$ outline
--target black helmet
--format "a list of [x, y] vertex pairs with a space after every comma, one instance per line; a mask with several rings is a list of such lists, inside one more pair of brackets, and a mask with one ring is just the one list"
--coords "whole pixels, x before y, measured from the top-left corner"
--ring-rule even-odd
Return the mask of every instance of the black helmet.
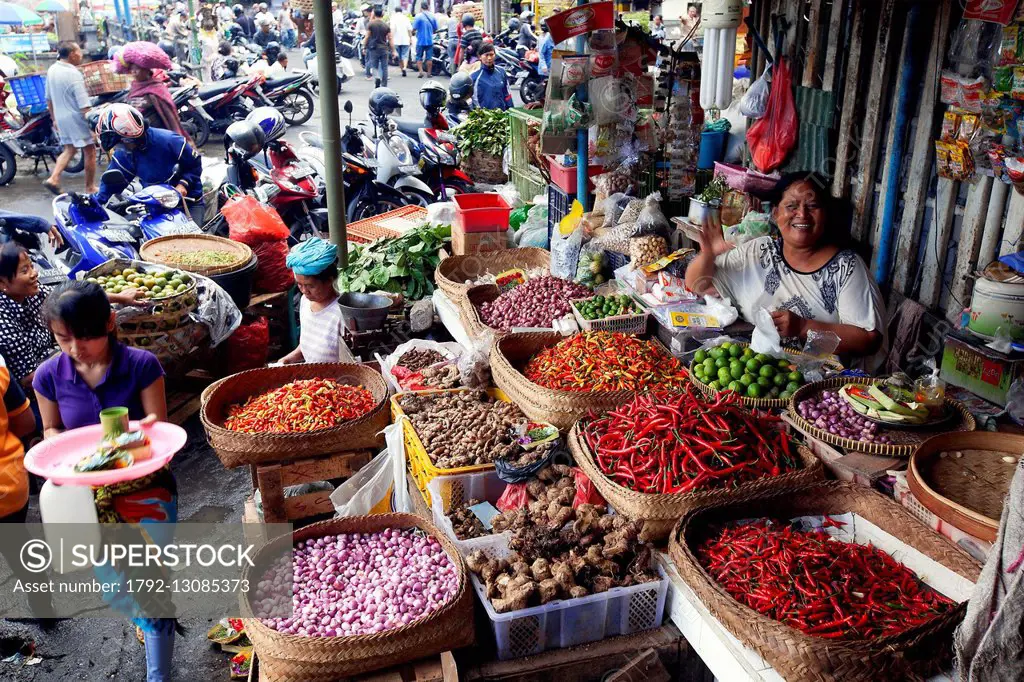
[[240, 17], [244, 12], [244, 7], [240, 4], [235, 4], [232, 8], [233, 13], [236, 17]]
[[509, 20], [508, 25], [508, 30], [511, 32], [518, 32], [521, 27], [521, 23], [519, 19], [514, 17]]
[[232, 148], [243, 154], [248, 158], [256, 155], [262, 150], [266, 142], [265, 132], [258, 124], [247, 120], [233, 122], [225, 132], [224, 139], [225, 149]]
[[158, 47], [172, 60], [176, 59], [177, 53], [174, 43], [167, 39], [163, 39], [158, 42]]
[[165, 15], [160, 13], [156, 13], [153, 18], [154, 23], [160, 26], [164, 26], [167, 20]]
[[467, 103], [472, 99], [473, 89], [474, 85], [471, 76], [466, 73], [460, 72], [451, 77], [449, 88], [449, 96], [453, 104], [463, 104]]
[[388, 116], [403, 108], [402, 101], [398, 94], [392, 89], [383, 87], [378, 87], [373, 90], [370, 95], [368, 104], [370, 112], [379, 116]]
[[232, 56], [226, 58], [223, 62], [223, 72], [222, 77], [226, 78], [237, 76], [240, 65], [240, 61]]
[[234, 40], [244, 36], [244, 32], [242, 28], [239, 24], [235, 22], [231, 22], [226, 26], [225, 31], [225, 35], [230, 39]]
[[276, 62], [281, 51], [281, 47], [279, 43], [275, 41], [269, 41], [264, 49], [264, 52], [267, 58], [267, 62], [271, 64]]
[[427, 80], [421, 87], [419, 91], [419, 97], [421, 105], [426, 111], [437, 111], [443, 108], [447, 102], [447, 93], [443, 86], [437, 81], [433, 80]]
[[461, 22], [464, 27], [469, 27], [475, 25], [475, 17], [471, 14], [467, 13], [462, 16]]

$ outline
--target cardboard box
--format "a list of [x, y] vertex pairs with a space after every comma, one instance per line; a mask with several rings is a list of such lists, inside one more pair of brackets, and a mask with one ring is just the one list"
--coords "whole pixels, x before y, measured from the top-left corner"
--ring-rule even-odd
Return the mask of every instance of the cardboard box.
[[506, 231], [492, 232], [465, 233], [453, 229], [452, 234], [452, 246], [454, 255], [469, 255], [489, 253], [508, 249]]
[[987, 348], [982, 341], [954, 336], [948, 336], [943, 351], [940, 372], [940, 377], [948, 383], [965, 389], [991, 402], [1005, 407], [1007, 401], [1007, 392], [1013, 381], [1024, 373], [1024, 358], [1013, 358]]

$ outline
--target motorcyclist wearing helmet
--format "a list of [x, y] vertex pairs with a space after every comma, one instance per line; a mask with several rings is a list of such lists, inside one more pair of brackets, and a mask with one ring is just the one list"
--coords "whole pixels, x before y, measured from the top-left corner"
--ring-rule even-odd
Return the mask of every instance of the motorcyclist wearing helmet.
[[455, 74], [451, 79], [449, 84], [448, 101], [448, 113], [460, 121], [465, 113], [473, 108], [473, 95], [474, 87], [473, 80], [469, 74], [460, 72]]
[[521, 27], [521, 22], [517, 16], [513, 16], [509, 21], [506, 29], [499, 34], [495, 39], [495, 42], [504, 45], [509, 44], [505, 41], [517, 41]]
[[244, 75], [245, 70], [241, 62], [233, 53], [233, 47], [229, 41], [222, 41], [218, 47], [218, 55], [214, 62], [212, 69], [213, 80], [219, 80], [236, 77], [239, 75]]
[[279, 44], [279, 37], [276, 31], [273, 30], [272, 25], [268, 19], [264, 18], [259, 25], [259, 30], [253, 38], [253, 42], [260, 46], [265, 48], [271, 43]]
[[419, 91], [419, 98], [421, 106], [427, 113], [425, 124], [426, 128], [432, 128], [445, 127], [437, 125], [435, 118], [446, 106], [448, 98], [448, 94], [444, 87], [436, 80], [428, 80], [421, 87]]
[[528, 50], [536, 48], [537, 43], [537, 39], [533, 31], [532, 25], [534, 14], [532, 11], [526, 10], [520, 16], [521, 27], [520, 27], [519, 38], [517, 42], [517, 50], [523, 53]]
[[460, 64], [469, 62], [478, 56], [476, 53], [483, 38], [483, 34], [479, 29], [475, 27], [475, 17], [468, 13], [463, 15], [461, 22], [463, 28], [459, 44], [461, 52], [461, 56], [459, 60]]
[[144, 186], [156, 184], [172, 184], [185, 199], [189, 213], [201, 225], [204, 208], [201, 177], [202, 167], [201, 156], [182, 136], [170, 131], [149, 126], [139, 110], [129, 104], [117, 103], [106, 106], [100, 114], [96, 127], [101, 147], [107, 151], [114, 150], [108, 170], [120, 171], [120, 178], [116, 181], [101, 178], [100, 190], [92, 197], [103, 205], [115, 194], [121, 192], [137, 177]]
[[173, 42], [166, 39], [162, 39], [157, 44], [160, 49], [165, 53], [172, 62], [177, 59], [177, 53], [176, 48]]
[[265, 46], [263, 55], [269, 65], [272, 65], [277, 62], [278, 58], [282, 52], [280, 44], [275, 41], [271, 41]]
[[251, 40], [257, 32], [256, 24], [252, 17], [247, 15], [241, 4], [235, 4], [232, 9], [235, 17], [235, 22], [241, 27], [245, 37]]
[[477, 108], [508, 110], [513, 104], [509, 88], [507, 76], [502, 68], [495, 66], [495, 49], [493, 44], [485, 43], [478, 48], [478, 56], [481, 63], [481, 68], [471, 74], [474, 85], [473, 101]]

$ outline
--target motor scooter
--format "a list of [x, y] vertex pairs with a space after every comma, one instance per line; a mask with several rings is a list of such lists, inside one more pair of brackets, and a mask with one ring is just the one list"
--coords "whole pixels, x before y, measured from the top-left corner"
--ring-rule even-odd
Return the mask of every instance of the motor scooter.
[[[48, 161], [54, 161], [64, 151], [55, 131], [49, 111], [45, 109], [34, 115], [27, 110], [20, 111], [24, 123], [18, 128], [9, 120], [8, 111], [2, 97], [0, 97], [0, 185], [7, 185], [14, 179], [17, 169], [17, 156], [34, 161], [36, 173], [40, 163], [49, 171]], [[80, 173], [84, 168], [84, 155], [78, 150], [64, 171], [71, 173]], [[0, 77], [0, 92], [4, 91], [6, 82]]]
[[13, 241], [25, 248], [36, 270], [39, 283], [43, 285], [49, 285], [58, 284], [66, 279], [63, 270], [53, 265], [56, 260], [56, 254], [46, 234], [28, 230], [20, 229], [19, 225], [24, 224], [24, 219], [35, 220], [35, 216], [8, 212], [8, 214], [0, 217], [0, 243], [9, 241]]

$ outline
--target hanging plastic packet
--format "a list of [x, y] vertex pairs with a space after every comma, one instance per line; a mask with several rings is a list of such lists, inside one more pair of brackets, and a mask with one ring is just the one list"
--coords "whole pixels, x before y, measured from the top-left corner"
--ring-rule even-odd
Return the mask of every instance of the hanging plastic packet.
[[1024, 66], [1018, 66], [1013, 68], [1013, 79], [1010, 92], [1011, 97], [1018, 100], [1024, 100]]
[[1002, 27], [1001, 36], [996, 65], [1001, 66], [1012, 65], [1018, 63], [1018, 43], [1020, 35], [1020, 31], [1019, 26], [1013, 24]]
[[980, 127], [980, 119], [978, 114], [964, 114], [961, 118], [961, 122], [957, 134], [957, 139], [969, 145], [974, 141]]
[[955, 72], [949, 71], [943, 71], [940, 78], [940, 101], [945, 104], [950, 105], [959, 106], [961, 102], [960, 86], [958, 76]]
[[1006, 155], [1006, 148], [1004, 145], [992, 143], [988, 147], [986, 151], [986, 155], [989, 161], [993, 174], [996, 179], [1002, 179], [1006, 174], [1006, 169], [1004, 160]]
[[826, 378], [825, 362], [831, 360], [839, 345], [841, 340], [835, 333], [828, 331], [809, 330], [803, 349], [804, 356], [793, 356], [794, 364], [808, 382], [819, 381]]
[[967, 110], [976, 113], [980, 112], [983, 98], [987, 87], [987, 83], [984, 77], [980, 76], [976, 78], [961, 78], [960, 83], [960, 88], [962, 96], [962, 107]]
[[1007, 93], [1011, 91], [1013, 82], [1013, 66], [1001, 66], [993, 69], [993, 89], [999, 92]]
[[950, 109], [944, 113], [940, 133], [940, 138], [944, 141], [951, 141], [956, 139], [959, 130], [961, 119], [960, 115]]
[[587, 82], [587, 70], [589, 58], [585, 56], [567, 56], [562, 59], [561, 81], [563, 88], [575, 88]]

